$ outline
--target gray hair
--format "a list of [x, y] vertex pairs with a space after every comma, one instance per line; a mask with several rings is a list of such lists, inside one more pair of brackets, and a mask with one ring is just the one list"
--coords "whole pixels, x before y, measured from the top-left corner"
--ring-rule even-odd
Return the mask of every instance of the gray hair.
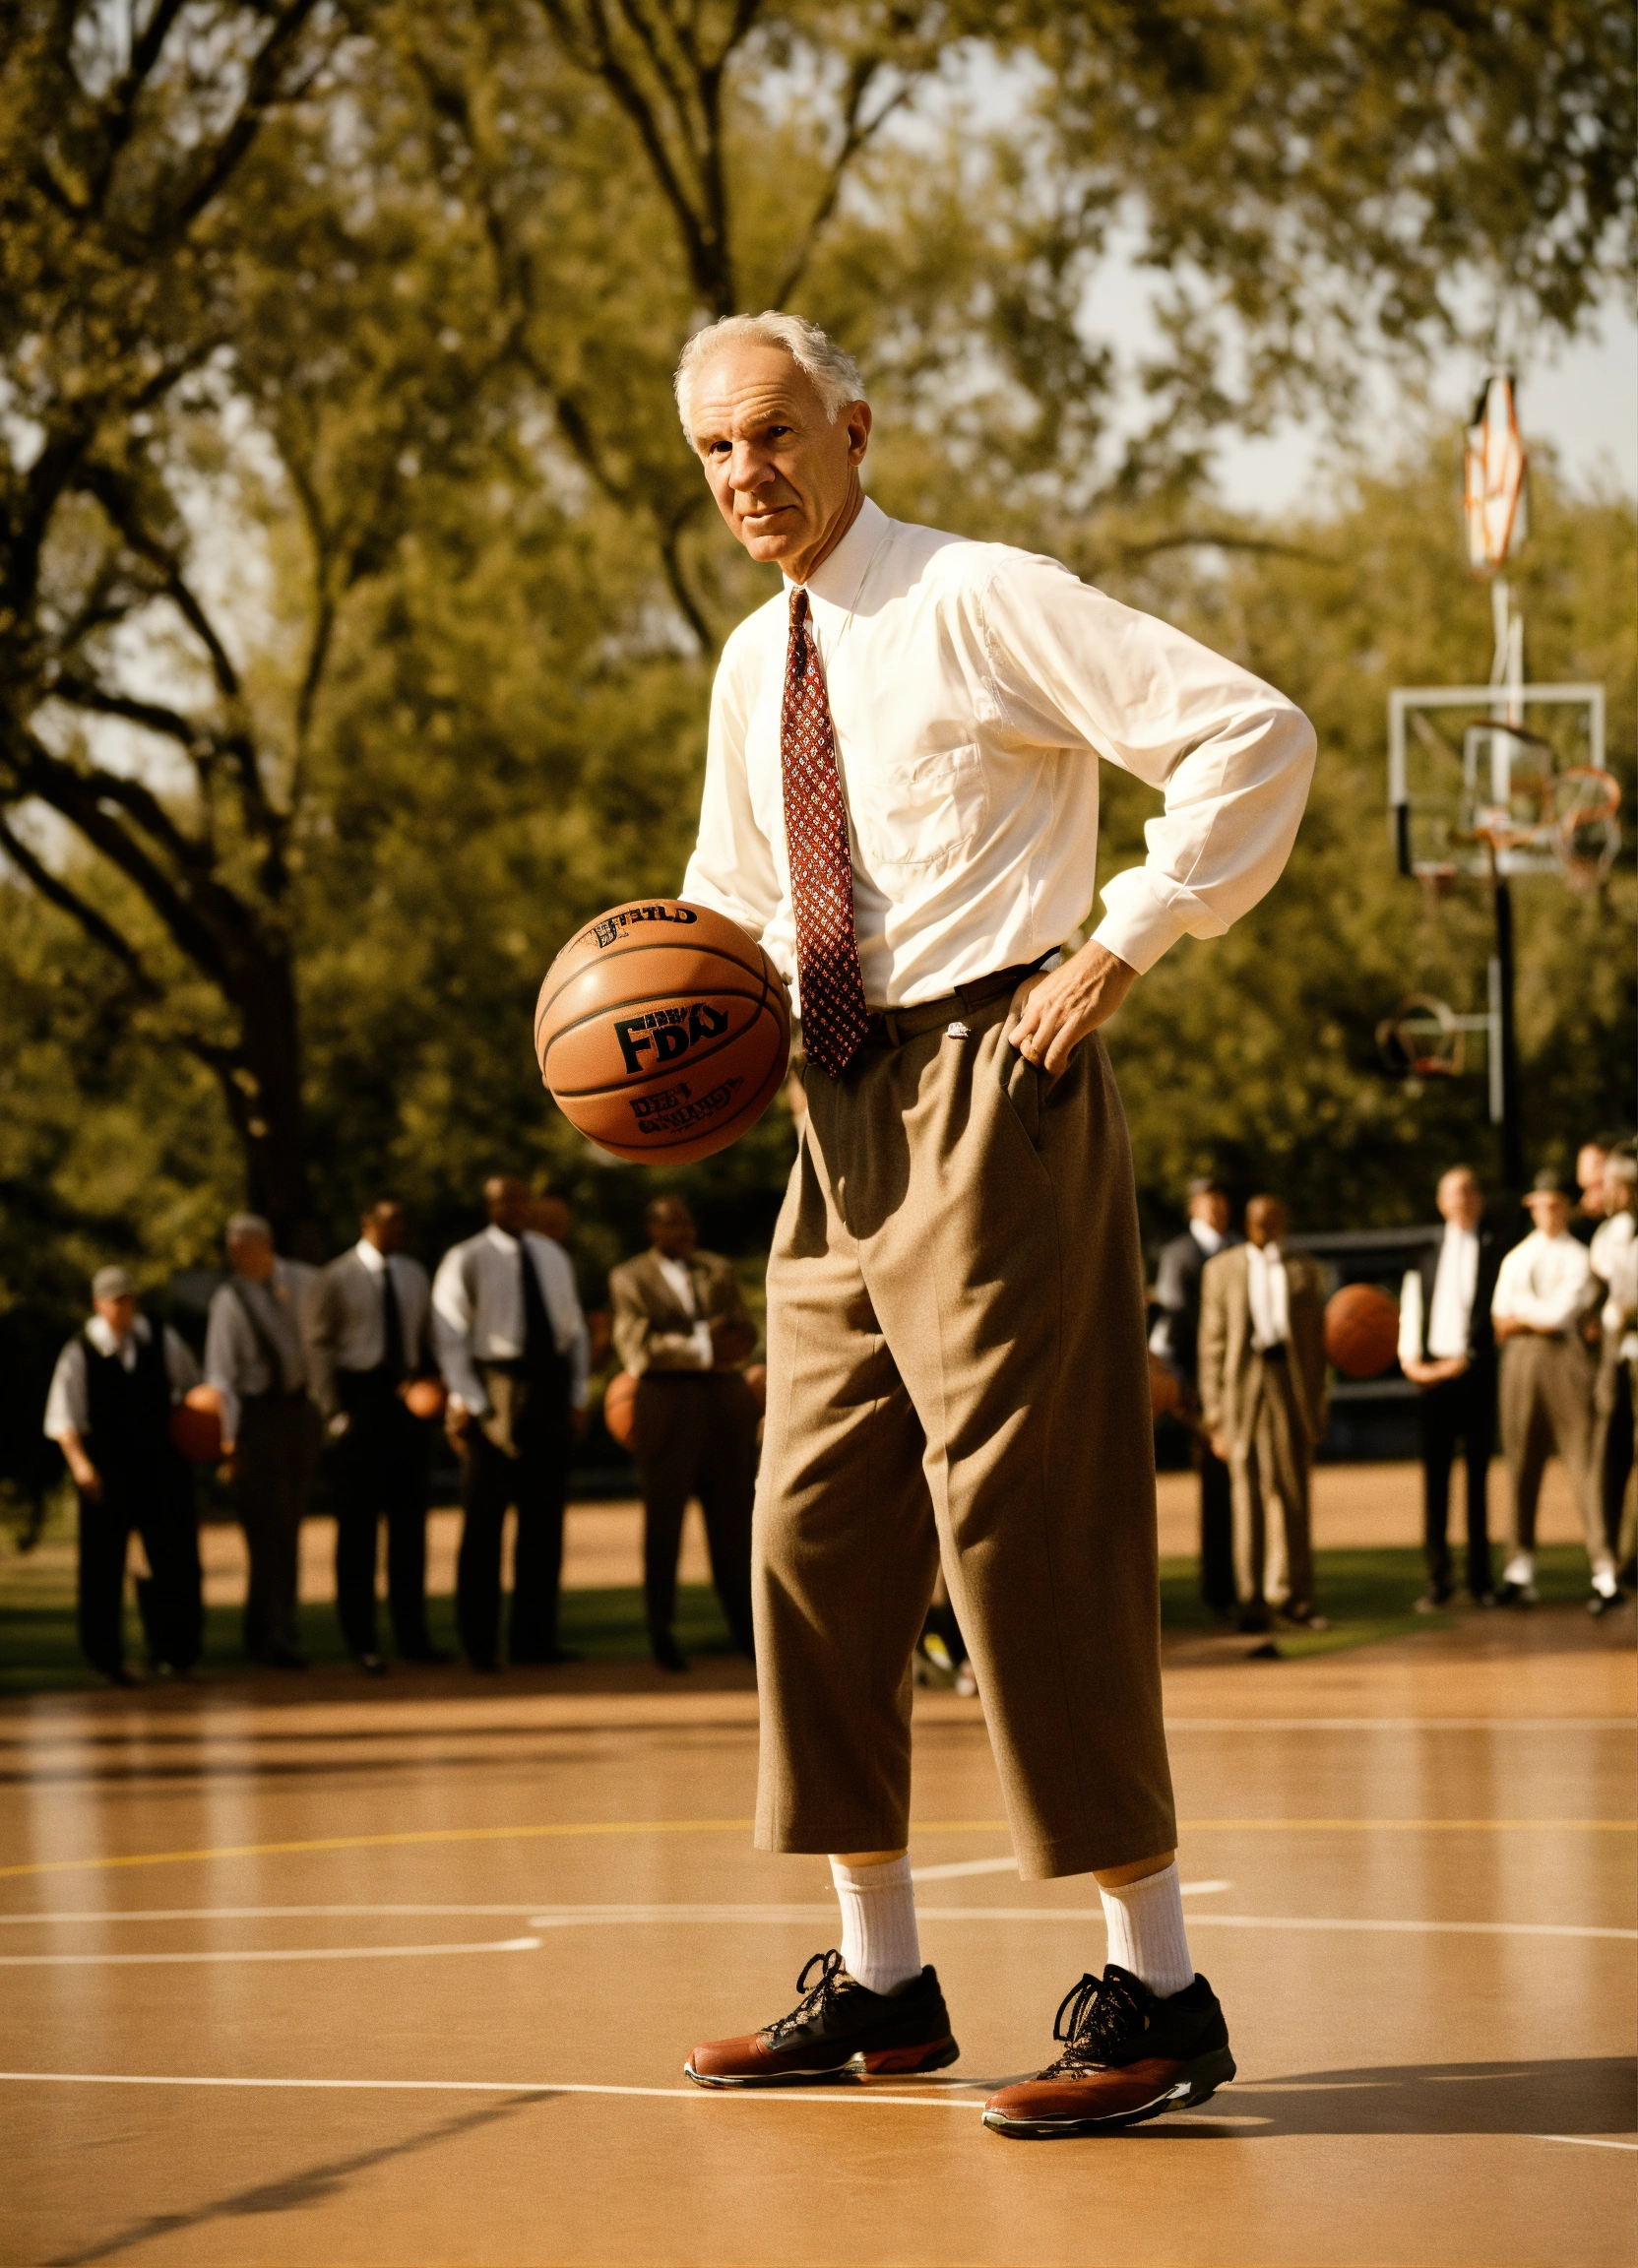
[[866, 398], [864, 382], [855, 361], [819, 327], [796, 315], [768, 311], [761, 314], [728, 316], [695, 334], [685, 345], [674, 376], [674, 393], [684, 432], [692, 439], [690, 417], [693, 384], [703, 367], [720, 349], [742, 341], [775, 346], [788, 353], [811, 381], [832, 425], [842, 408]]
[[274, 1241], [272, 1227], [266, 1218], [249, 1212], [242, 1212], [230, 1217], [224, 1232], [224, 1241], [229, 1245], [242, 1239], [263, 1239], [271, 1245]]
[[110, 1265], [97, 1270], [92, 1280], [93, 1300], [111, 1299], [136, 1295], [137, 1287], [130, 1273], [120, 1265]]

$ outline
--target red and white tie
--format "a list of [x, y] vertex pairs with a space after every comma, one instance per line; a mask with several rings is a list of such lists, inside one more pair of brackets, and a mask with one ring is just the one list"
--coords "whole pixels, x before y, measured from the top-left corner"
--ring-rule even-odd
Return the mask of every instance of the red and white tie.
[[783, 787], [797, 952], [803, 1049], [834, 1080], [843, 1074], [867, 1033], [868, 1022], [853, 916], [852, 878], [846, 806], [837, 766], [834, 728], [811, 628], [807, 591], [798, 587], [791, 592], [789, 644], [784, 690], [781, 741]]

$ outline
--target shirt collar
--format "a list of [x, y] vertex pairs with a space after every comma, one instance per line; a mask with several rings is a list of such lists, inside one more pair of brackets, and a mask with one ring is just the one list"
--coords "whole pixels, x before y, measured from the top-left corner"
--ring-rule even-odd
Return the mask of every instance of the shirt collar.
[[387, 1268], [387, 1259], [369, 1239], [361, 1237], [354, 1248], [355, 1255], [366, 1269], [373, 1274], [384, 1273]]
[[[94, 1313], [86, 1325], [86, 1337], [96, 1350], [105, 1356], [113, 1356], [119, 1352], [121, 1344], [103, 1315]], [[131, 1336], [141, 1345], [149, 1344], [152, 1334], [148, 1318], [140, 1313], [135, 1317]]]
[[1191, 1220], [1188, 1224], [1188, 1232], [1200, 1248], [1209, 1256], [1214, 1256], [1225, 1247], [1227, 1240], [1226, 1234], [1216, 1230], [1203, 1221]]
[[491, 1224], [484, 1232], [487, 1239], [494, 1248], [506, 1255], [515, 1255], [519, 1248], [519, 1238], [500, 1228], [497, 1225]]
[[[858, 513], [846, 535], [810, 577], [806, 586], [810, 597], [846, 612], [856, 604], [865, 577], [883, 536], [893, 523], [867, 495]], [[787, 591], [796, 587], [787, 579]]]
[[1271, 1241], [1260, 1247], [1248, 1242], [1246, 1249], [1253, 1260], [1272, 1267], [1282, 1264], [1282, 1250], [1279, 1242]]

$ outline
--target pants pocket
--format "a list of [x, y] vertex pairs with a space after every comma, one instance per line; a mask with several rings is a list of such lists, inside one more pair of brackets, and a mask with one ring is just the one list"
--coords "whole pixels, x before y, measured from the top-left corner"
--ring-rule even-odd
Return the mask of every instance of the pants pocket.
[[1023, 1128], [1033, 1147], [1039, 1147], [1041, 1122], [1041, 1104], [1045, 1075], [1023, 1056], [1010, 1040], [1003, 1039], [998, 1053], [998, 1074], [1001, 1093]]

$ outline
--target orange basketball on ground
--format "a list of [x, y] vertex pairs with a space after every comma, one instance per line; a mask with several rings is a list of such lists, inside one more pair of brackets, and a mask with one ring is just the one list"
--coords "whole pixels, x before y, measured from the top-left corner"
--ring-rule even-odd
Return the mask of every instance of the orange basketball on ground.
[[215, 1410], [191, 1406], [185, 1402], [172, 1409], [167, 1424], [167, 1433], [172, 1446], [188, 1461], [200, 1464], [214, 1464], [220, 1459], [222, 1436], [220, 1417]]
[[404, 1391], [405, 1406], [411, 1416], [423, 1419], [436, 1419], [443, 1416], [447, 1400], [447, 1392], [441, 1380], [428, 1376], [413, 1378]]
[[1373, 1284], [1353, 1284], [1338, 1290], [1326, 1306], [1324, 1325], [1325, 1353], [1342, 1375], [1358, 1380], [1379, 1376], [1393, 1364], [1398, 1350], [1399, 1308], [1392, 1297]]
[[637, 1378], [629, 1372], [621, 1371], [612, 1378], [604, 1392], [602, 1412], [604, 1425], [611, 1438], [622, 1448], [630, 1448], [635, 1430]]
[[1158, 1418], [1176, 1411], [1181, 1399], [1181, 1386], [1171, 1367], [1152, 1352], [1149, 1355], [1149, 1372], [1153, 1418]]
[[677, 1165], [711, 1156], [730, 1145], [759, 1117], [787, 1077], [790, 1013], [784, 983], [763, 949], [729, 918], [679, 901], [660, 900], [615, 907], [583, 929], [555, 959], [540, 988], [536, 1013], [536, 1047], [543, 1081], [569, 1122], [598, 1146], [627, 1162]]

